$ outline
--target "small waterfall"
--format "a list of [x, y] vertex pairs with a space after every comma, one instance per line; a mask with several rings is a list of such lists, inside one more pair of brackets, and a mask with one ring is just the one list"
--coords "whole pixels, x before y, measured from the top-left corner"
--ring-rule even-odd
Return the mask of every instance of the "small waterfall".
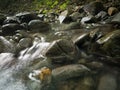
[[32, 46], [30, 48], [26, 48], [26, 49], [21, 51], [20, 53], [20, 57], [19, 55], [18, 60], [21, 62], [29, 63], [28, 64], [33, 61], [37, 59], [40, 59], [45, 60], [46, 58], [43, 54], [44, 50], [48, 47], [50, 43], [46, 42], [36, 39], [35, 39]]
[[[40, 66], [38, 65], [39, 66], [34, 66], [39, 63], [41, 62], [39, 61], [45, 61], [46, 57], [42, 54], [44, 50], [48, 47], [50, 43], [46, 42], [45, 42], [44, 38], [38, 39], [39, 38], [35, 39], [32, 46], [25, 49], [21, 51], [20, 50], [20, 55], [18, 57], [14, 57], [14, 54], [12, 53], [1, 53], [0, 56], [0, 79], [1, 77], [0, 82], [0, 90], [40, 90], [40, 83], [31, 81], [30, 79], [24, 80], [24, 78], [28, 77], [29, 73], [30, 73], [34, 70]], [[4, 47], [6, 47], [5, 49], [6, 51], [10, 51], [13, 50], [13, 45], [7, 40], [3, 37], [0, 37], [0, 41], [7, 46]]]
[[1, 53], [0, 56], [0, 90], [28, 90], [25, 86], [21, 79], [15, 79], [17, 78], [13, 77], [13, 73], [16, 71], [14, 71], [15, 67], [14, 65], [17, 60], [18, 59], [14, 58], [14, 54], [10, 53]]

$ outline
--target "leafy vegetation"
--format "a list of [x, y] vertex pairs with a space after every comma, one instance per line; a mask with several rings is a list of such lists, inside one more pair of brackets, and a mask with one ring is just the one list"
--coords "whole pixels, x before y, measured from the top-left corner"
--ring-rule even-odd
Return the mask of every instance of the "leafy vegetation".
[[49, 11], [53, 9], [62, 10], [66, 9], [67, 5], [69, 4], [70, 0], [63, 0], [65, 1], [61, 0], [35, 0], [34, 2], [36, 10], [40, 10], [38, 9], [42, 8], [46, 9], [42, 12], [47, 13], [45, 12]]
[[56, 10], [62, 10], [66, 9], [67, 5], [69, 4], [70, 0], [0, 0], [0, 12], [2, 10], [15, 11], [19, 11], [30, 10], [28, 11], [33, 10], [41, 10], [39, 9], [44, 8], [43, 13], [46, 13], [54, 9], [54, 10], [58, 11]]

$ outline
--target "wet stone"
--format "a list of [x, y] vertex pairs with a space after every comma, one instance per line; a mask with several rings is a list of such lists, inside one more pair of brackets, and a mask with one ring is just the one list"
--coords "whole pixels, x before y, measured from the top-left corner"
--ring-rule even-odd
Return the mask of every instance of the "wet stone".
[[63, 29], [64, 30], [69, 30], [76, 29], [80, 29], [81, 28], [81, 24], [77, 22], [71, 22], [71, 23], [66, 25]]
[[45, 32], [50, 30], [51, 28], [51, 27], [48, 23], [38, 20], [31, 20], [28, 24], [28, 26], [31, 32]]
[[60, 39], [59, 40], [53, 41], [50, 45], [45, 51], [46, 52], [44, 52], [47, 57], [51, 58], [51, 62], [53, 63], [60, 64], [64, 64], [76, 62], [76, 59], [77, 61], [79, 51], [76, 47], [72, 42], [72, 41], [65, 40], [63, 39], [64, 40]]
[[62, 12], [59, 17], [59, 22], [62, 23], [68, 23], [72, 21], [72, 19], [73, 18], [69, 17], [69, 13], [70, 14], [68, 10], [66, 10]]
[[102, 20], [103, 21], [108, 18], [107, 12], [103, 11], [101, 11], [95, 16], [98, 20]]
[[18, 24], [6, 24], [2, 26], [2, 32], [4, 35], [15, 34], [15, 31], [23, 29], [23, 27], [22, 27]]
[[114, 15], [112, 20], [110, 21], [113, 23], [120, 23], [120, 12]]
[[13, 16], [9, 17], [8, 17], [4, 20], [3, 24], [7, 24], [14, 23], [19, 24], [19, 20], [15, 17]]
[[57, 68], [52, 70], [53, 79], [57, 81], [61, 81], [62, 79], [62, 81], [65, 80], [72, 78], [85, 76], [86, 75], [89, 73], [90, 73], [90, 69], [83, 65], [78, 64], [74, 64], [72, 65], [68, 65], [60, 67]]
[[97, 28], [93, 30], [89, 33], [90, 39], [91, 37], [92, 42], [94, 42], [103, 36], [105, 34], [98, 28]]
[[93, 2], [88, 3], [90, 4], [85, 5], [83, 9], [84, 9], [85, 12], [89, 14], [94, 15], [98, 14], [99, 12], [104, 10], [103, 4], [100, 2], [95, 1]]
[[119, 49], [120, 43], [119, 44], [120, 36], [120, 30], [116, 30], [107, 34], [103, 37], [98, 40], [97, 39], [97, 43], [102, 44], [101, 48], [106, 54], [114, 56], [119, 56], [120, 54], [120, 47]]
[[91, 16], [83, 17], [81, 20], [82, 25], [83, 24], [88, 23], [93, 23], [97, 22], [97, 19], [93, 16], [89, 15]]
[[80, 47], [87, 41], [85, 40], [89, 40], [90, 36], [89, 38], [89, 33], [84, 33], [82, 34], [76, 38], [74, 39], [73, 40], [74, 43], [79, 47]]
[[27, 48], [31, 46], [32, 46], [32, 39], [30, 38], [22, 38], [19, 42], [18, 44], [20, 48]]
[[17, 17], [21, 24], [22, 23], [27, 23], [32, 20], [37, 19], [38, 19], [38, 17], [36, 13], [26, 12], [22, 12], [15, 15], [15, 17]]

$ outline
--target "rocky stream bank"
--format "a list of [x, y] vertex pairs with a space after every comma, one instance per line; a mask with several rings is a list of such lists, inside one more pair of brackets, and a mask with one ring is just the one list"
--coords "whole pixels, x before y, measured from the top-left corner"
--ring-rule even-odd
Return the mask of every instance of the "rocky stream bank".
[[12, 15], [8, 15], [0, 14], [0, 90], [120, 90], [120, 41], [119, 43], [120, 37], [120, 6], [117, 4], [106, 3], [104, 4], [97, 0], [86, 4], [81, 6], [77, 5], [66, 10], [61, 12], [60, 14], [52, 12], [47, 14], [32, 12], [23, 12]]

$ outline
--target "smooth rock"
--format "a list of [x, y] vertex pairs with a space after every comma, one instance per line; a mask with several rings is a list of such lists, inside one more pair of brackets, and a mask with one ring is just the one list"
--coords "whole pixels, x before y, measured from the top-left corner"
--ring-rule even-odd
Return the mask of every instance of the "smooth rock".
[[21, 12], [23, 13], [19, 13], [15, 15], [18, 19], [20, 22], [21, 23], [27, 23], [32, 20], [40, 18], [35, 14], [37, 13], [25, 12]]
[[15, 31], [23, 29], [23, 27], [22, 27], [18, 24], [6, 24], [2, 26], [2, 33], [5, 35], [10, 35], [15, 33]]
[[119, 12], [119, 10], [115, 7], [109, 7], [108, 10], [108, 14], [111, 16]]
[[39, 14], [37, 15], [40, 19], [41, 20], [43, 21], [44, 20], [44, 16], [46, 15], [43, 14]]
[[81, 28], [81, 24], [77, 22], [72, 22], [70, 23], [66, 25], [65, 24], [65, 28], [64, 26], [62, 30], [69, 30], [76, 29], [80, 29]]
[[89, 33], [84, 33], [79, 36], [73, 39], [73, 42], [79, 47], [87, 40], [89, 40]]
[[112, 19], [111, 21], [112, 23], [116, 23], [120, 24], [120, 12], [116, 14], [115, 14]]
[[69, 17], [69, 13], [70, 14], [68, 10], [66, 10], [62, 12], [59, 16], [59, 22], [62, 23], [68, 23], [72, 21], [72, 19], [73, 18]]
[[51, 28], [51, 27], [48, 23], [38, 20], [31, 20], [28, 24], [28, 26], [31, 32], [45, 32], [50, 30]]
[[103, 11], [101, 11], [95, 16], [98, 20], [102, 20], [102, 21], [108, 18], [107, 12]]
[[95, 15], [99, 13], [99, 12], [104, 10], [104, 7], [102, 3], [100, 2], [94, 1], [92, 2], [88, 3], [90, 4], [85, 5], [83, 9], [84, 9], [84, 11], [88, 14]]
[[96, 69], [98, 70], [99, 69], [105, 68], [104, 67], [103, 63], [95, 61], [91, 62], [86, 64], [89, 68], [97, 70]]
[[63, 39], [61, 39], [53, 41], [50, 45], [45, 51], [44, 53], [46, 54], [44, 55], [50, 58], [51, 58], [51, 62], [53, 63], [60, 64], [64, 64], [76, 62], [76, 61], [78, 57], [78, 53], [79, 51], [75, 45], [74, 45], [72, 41], [67, 40]]
[[89, 70], [86, 66], [78, 64], [74, 64], [72, 65], [68, 65], [60, 67], [57, 68], [52, 70], [52, 75], [54, 80], [55, 79], [57, 81], [66, 80], [72, 78], [84, 76], [88, 74], [89, 72], [90, 74], [90, 68]]
[[97, 19], [93, 16], [89, 15], [91, 16], [83, 17], [81, 20], [82, 25], [83, 24], [88, 23], [93, 23], [97, 22]]
[[31, 46], [32, 46], [32, 39], [30, 38], [22, 38], [19, 42], [18, 44], [20, 48], [27, 48]]
[[101, 44], [102, 45], [101, 48], [106, 54], [114, 56], [120, 56], [120, 46], [119, 48], [120, 44], [120, 41], [119, 43], [120, 37], [120, 30], [116, 30], [107, 34], [103, 37], [98, 40], [97, 39], [97, 43]]
[[3, 24], [7, 24], [14, 23], [19, 24], [20, 21], [15, 17], [13, 16], [9, 17], [8, 17], [4, 20]]
[[93, 42], [97, 40], [103, 36], [104, 34], [99, 28], [95, 28], [97, 29], [92, 30], [89, 35], [90, 37]]

